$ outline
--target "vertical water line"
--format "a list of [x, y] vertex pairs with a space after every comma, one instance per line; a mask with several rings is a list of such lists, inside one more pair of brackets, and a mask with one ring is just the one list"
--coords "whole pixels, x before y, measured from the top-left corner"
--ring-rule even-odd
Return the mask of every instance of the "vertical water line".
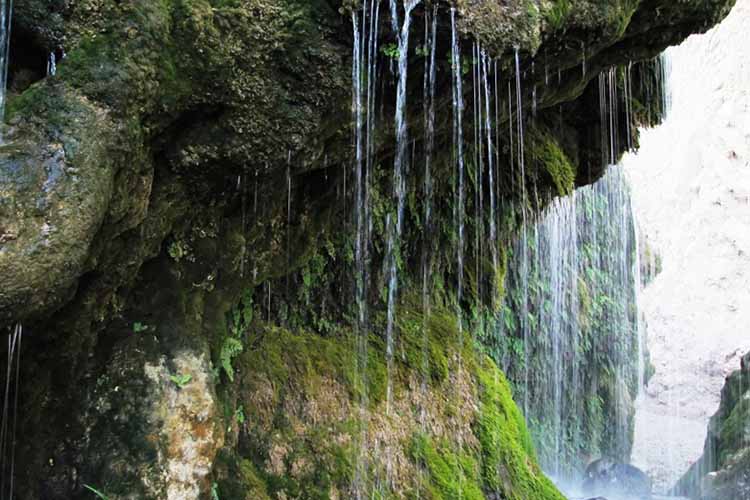
[[475, 218], [474, 222], [475, 228], [475, 245], [474, 243], [476, 294], [477, 300], [481, 303], [481, 289], [482, 275], [481, 271], [482, 249], [483, 207], [483, 171], [484, 167], [483, 156], [482, 105], [480, 54], [480, 45], [476, 40], [473, 44], [472, 57], [472, 80], [473, 102], [473, 115], [472, 119], [474, 134], [474, 168]]
[[[492, 259], [492, 272], [495, 273], [498, 266], [498, 261], [496, 243], [496, 232], [495, 213], [496, 209], [495, 190], [494, 153], [493, 149], [496, 147], [493, 143], [490, 108], [489, 66], [487, 53], [482, 52], [482, 62], [483, 76], [482, 81], [484, 90], [485, 114], [485, 125], [487, 149], [489, 194], [490, 198], [489, 239], [491, 259]], [[494, 285], [490, 286], [490, 303], [492, 304], [496, 291]], [[492, 283], [496, 282], [493, 276]]]
[[511, 174], [511, 183], [512, 191], [516, 193], [516, 183], [517, 185], [515, 162], [515, 151], [513, 135], [514, 131], [513, 109], [513, 93], [512, 89], [513, 87], [511, 77], [508, 80], [508, 117], [509, 139], [509, 163]]
[[582, 79], [585, 79], [587, 71], [586, 49], [585, 42], [581, 41], [582, 63]]
[[355, 209], [353, 213], [355, 220], [355, 290], [357, 317], [355, 326], [356, 338], [356, 366], [360, 388], [359, 409], [361, 425], [360, 440], [353, 487], [355, 497], [359, 500], [369, 497], [366, 444], [368, 433], [368, 410], [369, 400], [367, 371], [369, 338], [368, 307], [369, 256], [372, 227], [370, 204], [370, 178], [375, 156], [375, 132], [376, 116], [375, 109], [377, 88], [380, 0], [364, 0], [361, 9], [361, 22], [356, 10], [352, 12], [352, 23], [354, 39], [353, 50], [352, 85], [353, 92], [352, 105], [354, 134], [354, 191]]
[[14, 496], [15, 472], [15, 453], [17, 442], [16, 433], [18, 418], [18, 403], [20, 379], [21, 349], [23, 330], [22, 325], [16, 324], [12, 332], [8, 335], [7, 344], [7, 359], [3, 397], [2, 419], [0, 421], [0, 499], [12, 500]]
[[[457, 261], [457, 278], [456, 305], [457, 323], [460, 345], [462, 348], [464, 343], [462, 300], [463, 294], [465, 229], [464, 214], [465, 210], [464, 189], [464, 169], [465, 171], [463, 144], [463, 114], [464, 110], [463, 95], [462, 72], [460, 49], [456, 24], [456, 8], [451, 6], [451, 61], [453, 81], [452, 86], [453, 142], [455, 160], [458, 172], [457, 201], [455, 205], [456, 224], [458, 228]], [[461, 351], [459, 350], [457, 374], [461, 372], [462, 366]], [[459, 477], [459, 498], [462, 498], [462, 478]], [[462, 433], [458, 433], [459, 449], [463, 444]]]
[[463, 291], [464, 266], [464, 165], [462, 116], [464, 111], [460, 51], [457, 33], [454, 6], [451, 10], [452, 48], [452, 63], [453, 83], [452, 87], [453, 131], [453, 140], [458, 178], [456, 210], [456, 215], [458, 231], [457, 260], [457, 310], [459, 334], [463, 337], [463, 323], [461, 306]]
[[521, 299], [522, 303], [521, 320], [524, 342], [524, 414], [528, 423], [529, 393], [529, 338], [528, 303], [528, 279], [529, 275], [528, 260], [527, 209], [527, 194], [524, 159], [524, 139], [520, 63], [519, 47], [515, 46], [516, 92], [517, 136], [517, 158], [521, 180], [522, 205], [521, 209], [522, 215], [522, 271], [522, 294]]
[[285, 292], [288, 297], [289, 291], [289, 285], [291, 270], [291, 222], [292, 218], [291, 211], [292, 202], [291, 198], [292, 192], [291, 165], [291, 150], [288, 150], [286, 176], [287, 186], [287, 213], [286, 238], [287, 270], [286, 275]]
[[[12, 22], [13, 0], [0, 0], [0, 125], [3, 123], [6, 100], [6, 95], [9, 60], [9, 54]], [[3, 138], [0, 134], [0, 140]]]
[[[496, 212], [494, 216], [496, 219], [496, 227], [500, 226], [500, 211], [497, 205], [500, 201], [500, 146], [500, 103], [499, 80], [498, 60], [496, 57], [493, 61], [494, 83], [494, 94], [495, 116], [494, 124], [495, 128], [495, 185]], [[492, 243], [495, 247], [496, 251], [500, 243], [498, 235], [496, 241]]]
[[[433, 192], [431, 167], [434, 145], [435, 112], [436, 50], [436, 39], [438, 8], [436, 4], [431, 11], [427, 11], [425, 17], [425, 47], [426, 51], [423, 90], [425, 135], [424, 136], [424, 220], [425, 234], [423, 240], [422, 271], [423, 336], [422, 343], [422, 397], [426, 399], [429, 364], [429, 341], [427, 332], [430, 314], [430, 275], [432, 252], [432, 198]], [[424, 431], [425, 423], [425, 409], [423, 404], [420, 412], [421, 424]]]
[[409, 35], [411, 20], [411, 12], [421, 0], [408, 0], [404, 5], [405, 12], [404, 19], [398, 38], [399, 55], [398, 62], [398, 80], [395, 119], [396, 141], [396, 153], [394, 161], [393, 178], [393, 193], [396, 203], [396, 218], [394, 222], [392, 213], [388, 213], [386, 225], [388, 229], [387, 257], [388, 291], [386, 345], [387, 369], [388, 374], [386, 406], [386, 414], [390, 414], [393, 394], [392, 378], [394, 351], [394, 336], [395, 314], [398, 281], [397, 256], [399, 249], [405, 198], [405, 185], [404, 172], [408, 142], [405, 115], [408, 64]]

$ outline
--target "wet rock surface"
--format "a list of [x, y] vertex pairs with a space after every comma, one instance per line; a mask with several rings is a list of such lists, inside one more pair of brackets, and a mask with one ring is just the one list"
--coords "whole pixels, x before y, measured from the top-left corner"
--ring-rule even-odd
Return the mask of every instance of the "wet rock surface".
[[582, 488], [584, 492], [591, 494], [599, 494], [612, 496], [650, 499], [652, 495], [652, 486], [650, 478], [641, 470], [629, 464], [618, 463], [608, 459], [600, 459], [590, 464], [585, 471], [585, 477]]
[[[263, 287], [263, 302], [249, 307], [256, 316], [272, 309], [282, 323], [295, 319], [332, 337], [337, 322], [344, 325], [351, 278], [343, 275], [352, 241], [332, 238], [350, 231], [351, 204], [346, 189], [351, 163], [351, 22], [340, 2], [292, 0], [155, 2], [151, 0], [64, 2], [19, 1], [15, 23], [42, 49], [67, 51], [56, 76], [20, 86], [20, 72], [10, 73], [16, 93], [9, 96], [6, 141], [0, 148], [0, 329], [22, 320], [27, 325], [20, 406], [24, 415], [17, 466], [20, 499], [89, 499], [88, 485], [105, 490], [110, 498], [207, 498], [216, 481], [237, 492], [234, 498], [265, 498], [265, 479], [275, 491], [294, 496], [316, 464], [315, 452], [296, 461], [286, 451], [311, 440], [326, 442], [330, 428], [278, 437], [276, 431], [289, 423], [273, 411], [263, 433], [248, 434], [253, 427], [240, 424], [239, 399], [250, 392], [254, 398], [243, 411], [262, 411], [262, 387], [256, 393], [240, 386], [256, 367], [233, 379], [232, 315], [245, 290]], [[690, 1], [654, 22], [652, 15], [669, 1], [625, 2], [599, 16], [594, 1], [553, 23], [543, 17], [549, 2], [535, 2], [526, 9], [508, 11], [499, 2], [461, 3], [465, 37], [477, 36], [490, 45], [512, 33], [522, 46], [523, 66], [531, 74], [531, 55], [544, 45], [565, 47], [557, 60], [558, 84], [539, 96], [539, 122], [559, 123], [559, 105], [566, 104], [571, 121], [560, 124], [557, 138], [578, 166], [577, 184], [586, 184], [602, 173], [583, 165], [599, 163], [597, 77], [604, 67], [656, 55], [663, 47], [718, 20], [732, 1]], [[455, 435], [481, 429], [482, 478], [472, 478], [488, 490], [512, 492], [516, 481], [529, 498], [558, 498], [533, 461], [531, 446], [514, 406], [504, 386], [488, 395], [473, 429], [464, 421]], [[429, 461], [441, 488], [461, 491], [447, 470], [462, 469], [457, 455], [448, 462], [438, 452], [444, 444], [421, 441], [398, 458]], [[332, 454], [320, 481], [347, 483], [353, 471], [349, 455]], [[309, 357], [289, 360], [290, 374], [268, 367], [270, 388], [295, 386], [298, 362], [307, 367]], [[379, 162], [386, 166], [392, 157], [392, 132], [386, 124], [376, 146]], [[302, 286], [310, 280], [318, 284], [325, 314], [317, 314]], [[320, 253], [337, 262], [338, 271], [322, 270]], [[555, 192], [537, 164], [540, 191]], [[390, 189], [384, 167], [375, 169], [383, 192]], [[406, 248], [405, 262], [416, 259], [416, 235]], [[422, 86], [410, 93], [410, 106], [421, 107]], [[473, 383], [492, 388], [499, 378], [490, 369], [491, 375]], [[508, 46], [496, 46], [501, 65], [510, 63]], [[450, 184], [448, 169], [437, 173], [438, 187]], [[356, 394], [348, 363], [340, 375]], [[290, 286], [288, 277], [301, 269], [308, 273]], [[439, 154], [450, 157], [444, 129]], [[392, 100], [383, 98], [383, 115], [391, 116]], [[521, 444], [507, 452], [508, 433]], [[444, 87], [450, 72], [446, 65], [440, 73]], [[260, 460], [259, 441], [270, 452]], [[324, 404], [320, 401], [292, 400], [296, 404]], [[382, 384], [383, 369], [373, 375]], [[509, 200], [520, 194], [509, 187]], [[266, 464], [265, 477], [255, 469]], [[581, 43], [590, 47], [581, 58]]]

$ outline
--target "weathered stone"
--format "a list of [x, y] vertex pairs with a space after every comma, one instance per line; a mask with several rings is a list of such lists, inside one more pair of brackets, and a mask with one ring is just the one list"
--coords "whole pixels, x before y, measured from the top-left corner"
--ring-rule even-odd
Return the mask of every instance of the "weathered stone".
[[[20, 319], [27, 325], [20, 405], [24, 413], [17, 466], [21, 499], [65, 499], [85, 495], [84, 484], [102, 488], [110, 498], [207, 497], [214, 479], [240, 478], [236, 498], [265, 498], [271, 494], [256, 468], [285, 472], [283, 491], [315, 469], [316, 456], [294, 457], [289, 453], [301, 444], [277, 433], [278, 388], [290, 381], [274, 370], [254, 391], [226, 378], [233, 368], [224, 347], [233, 322], [228, 317], [242, 293], [263, 285], [263, 306], [247, 306], [254, 314], [298, 321], [330, 334], [349, 324], [351, 202], [345, 191], [351, 187], [351, 27], [349, 17], [338, 12], [341, 2], [300, 0], [212, 1], [102, 0], [75, 2], [17, 1], [16, 24], [37, 52], [65, 48], [56, 76], [44, 80], [24, 63], [12, 68], [6, 141], [0, 149], [0, 328]], [[691, 1], [663, 17], [654, 15], [667, 1], [619, 2], [598, 11], [596, 2], [573, 2], [575, 10], [554, 13], [550, 1], [506, 4], [486, 1], [458, 3], [466, 61], [470, 35], [480, 39], [509, 69], [513, 44], [520, 44], [523, 70], [530, 71], [531, 55], [549, 53], [551, 73], [560, 70], [559, 83], [540, 92], [538, 123], [546, 124], [544, 153], [528, 166], [542, 197], [593, 181], [599, 172], [585, 166], [598, 158], [598, 100], [590, 82], [601, 69], [627, 60], [651, 57], [665, 46], [718, 19], [732, 1]], [[482, 462], [480, 483], [489, 491], [544, 491], [544, 499], [558, 495], [538, 470], [524, 426], [498, 375], [484, 368], [452, 382], [462, 388], [489, 387], [481, 401], [467, 393], [469, 411], [444, 410], [454, 421], [434, 420], [435, 436], [462, 436]], [[340, 381], [314, 379], [325, 391], [310, 398], [288, 399], [295, 407], [281, 407], [304, 424], [339, 420], [350, 407]], [[375, 142], [373, 260], [383, 248], [380, 216], [390, 211], [386, 197], [393, 146], [390, 120], [383, 119]], [[416, 455], [432, 462], [436, 479], [450, 493], [455, 478], [442, 476], [456, 464], [440, 457], [441, 443], [417, 439], [411, 452], [403, 447], [393, 450], [405, 481]], [[242, 399], [257, 416], [258, 433], [271, 443], [266, 463], [242, 456], [250, 436], [240, 431], [234, 411]], [[437, 122], [436, 200], [451, 198], [448, 113]], [[397, 420], [378, 415], [373, 439], [387, 441], [413, 422], [405, 402]], [[417, 261], [422, 227], [404, 231], [403, 263]], [[432, 377], [445, 381], [453, 354], [436, 356]], [[451, 69], [441, 62], [437, 88], [447, 97]], [[421, 110], [421, 84], [409, 90], [409, 113]], [[520, 192], [508, 173], [503, 194], [512, 207]], [[435, 264], [435, 274], [449, 282], [455, 269], [444, 261]], [[355, 393], [346, 359], [330, 358]], [[442, 227], [452, 221], [451, 207], [438, 206], [435, 215]], [[531, 99], [531, 84], [542, 79], [542, 71], [524, 81], [524, 104]], [[447, 229], [440, 228], [441, 255], [452, 255]], [[345, 477], [352, 465], [331, 456], [334, 471]], [[419, 178], [409, 178], [410, 204], [418, 203]], [[382, 116], [392, 116], [392, 98], [382, 93]], [[372, 276], [372, 297], [379, 296], [383, 276]], [[557, 128], [559, 104], [570, 106], [565, 122]], [[257, 366], [244, 366], [236, 380], [247, 381]], [[329, 495], [347, 498], [346, 489], [336, 483]], [[418, 120], [412, 119], [412, 136], [421, 137]], [[328, 430], [317, 431], [311, 438], [325, 441]], [[421, 366], [411, 345], [411, 368]], [[445, 49], [448, 36], [441, 28], [439, 46]], [[390, 37], [384, 13], [383, 43]], [[503, 142], [497, 148], [504, 156], [509, 149]], [[320, 261], [337, 264], [321, 271]], [[291, 169], [291, 196], [285, 174]], [[386, 76], [381, 92], [391, 92]], [[382, 372], [372, 378], [382, 386]], [[404, 393], [416, 399], [414, 387]]]
[[633, 497], [646, 500], [651, 498], [652, 486], [650, 478], [642, 471], [632, 465], [617, 463], [608, 459], [600, 459], [590, 464], [585, 471], [585, 478], [582, 489], [589, 494], [600, 494]]
[[696, 500], [750, 500], [750, 422], [750, 373], [746, 372], [748, 354], [742, 357], [741, 369], [728, 376], [722, 391], [720, 407], [710, 420], [703, 455], [680, 480], [674, 489], [676, 494], [685, 495]]

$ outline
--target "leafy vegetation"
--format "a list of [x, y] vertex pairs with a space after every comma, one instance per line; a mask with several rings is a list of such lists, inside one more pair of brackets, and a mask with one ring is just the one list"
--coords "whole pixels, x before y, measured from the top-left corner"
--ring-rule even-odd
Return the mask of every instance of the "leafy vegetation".
[[559, 30], [563, 28], [568, 17], [571, 11], [571, 4], [570, 0], [553, 0], [551, 7], [546, 11], [546, 19], [552, 30]]
[[176, 385], [180, 388], [183, 388], [192, 381], [192, 375], [188, 374], [177, 374], [175, 375], [170, 375], [170, 380]]
[[149, 326], [139, 322], [135, 322], [132, 327], [133, 333], [137, 333], [136, 334], [144, 332], [148, 330]]
[[393, 43], [384, 44], [381, 48], [381, 52], [387, 57], [391, 59], [398, 59], [400, 55], [400, 52], [397, 44]]
[[245, 349], [241, 341], [232, 337], [227, 337], [222, 346], [220, 356], [221, 367], [223, 368], [224, 372], [231, 382], [234, 382], [234, 369], [232, 365], [233, 359], [241, 353]]

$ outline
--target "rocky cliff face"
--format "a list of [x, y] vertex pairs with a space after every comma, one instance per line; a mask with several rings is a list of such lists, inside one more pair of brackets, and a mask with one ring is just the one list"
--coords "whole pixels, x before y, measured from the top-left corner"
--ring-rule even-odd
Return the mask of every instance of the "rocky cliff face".
[[738, 367], [740, 357], [750, 349], [750, 337], [739, 325], [750, 323], [750, 258], [746, 249], [750, 247], [750, 169], [750, 143], [747, 139], [750, 103], [746, 90], [750, 84], [750, 48], [741, 43], [750, 11], [750, 1], [740, 0], [723, 22], [708, 32], [667, 51], [671, 64], [669, 83], [672, 107], [662, 125], [642, 133], [639, 153], [626, 156], [622, 162], [632, 181], [633, 202], [644, 237], [663, 257], [660, 273], [646, 286], [639, 300], [648, 325], [648, 336], [655, 372], [638, 404], [633, 463], [644, 469], [654, 480], [656, 491], [667, 492], [702, 453], [709, 419], [716, 412], [725, 378]]
[[[373, 310], [367, 367], [353, 375], [352, 324], [351, 64], [352, 40], [349, 2], [298, 0], [89, 0], [77, 3], [17, 0], [14, 19], [7, 117], [0, 154], [0, 325], [26, 324], [18, 410], [22, 415], [16, 471], [19, 498], [83, 498], [92, 486], [114, 498], [230, 498], [347, 497], [359, 480], [363, 462], [380, 490], [403, 498], [413, 487], [407, 471], [417, 471], [421, 490], [451, 498], [456, 489], [479, 498], [557, 498], [558, 494], [540, 473], [502, 374], [452, 328], [450, 318], [423, 330], [437, 341], [416, 349], [408, 332], [421, 322], [413, 317], [422, 241], [419, 174], [410, 175], [400, 263], [403, 270], [394, 408], [383, 410], [384, 273], [375, 272], [369, 287]], [[505, 3], [488, 0], [456, 3], [462, 41], [478, 40], [498, 61], [502, 89], [512, 80], [513, 46], [520, 47], [524, 109], [538, 109], [529, 133], [527, 178], [545, 199], [596, 179], [602, 172], [596, 77], [603, 68], [649, 58], [693, 32], [704, 30], [726, 14], [732, 0], [590, 2], [582, 0]], [[435, 216], [432, 304], [437, 308], [456, 309], [450, 111], [441, 107], [436, 121]], [[394, 143], [392, 121], [395, 91], [387, 50], [382, 53], [373, 192], [373, 263], [382, 259]], [[499, 232], [507, 238], [517, 225], [522, 198], [517, 173], [508, 168], [498, 180], [506, 211]], [[656, 106], [643, 85], [634, 92], [633, 115], [618, 114], [622, 145], [629, 120], [646, 122]], [[413, 77], [407, 92], [407, 113], [413, 137], [421, 137], [422, 79]], [[488, 315], [496, 303], [492, 296], [464, 296], [462, 310]], [[438, 53], [449, 51], [448, 4], [439, 4]], [[450, 94], [450, 62], [440, 60], [436, 88], [442, 104]], [[54, 77], [45, 77], [40, 58], [65, 52]], [[425, 350], [429, 375], [426, 392], [415, 388], [424, 370], [415, 353]], [[468, 279], [493, 281], [504, 272], [502, 263]], [[382, 14], [381, 47], [394, 40], [387, 14]], [[510, 137], [496, 144], [500, 161], [510, 165]], [[424, 425], [409, 413], [416, 399], [423, 402]], [[423, 63], [415, 49], [408, 71], [421, 75]], [[372, 446], [353, 446], [364, 424], [373, 431], [364, 434]], [[509, 123], [508, 102], [503, 102], [495, 126]], [[643, 83], [655, 78], [647, 63], [637, 70]], [[357, 450], [374, 448], [389, 452], [361, 459]], [[351, 418], [354, 406], [366, 409], [364, 417]], [[468, 224], [482, 224], [488, 214], [480, 214]]]
[[677, 493], [701, 500], [744, 500], [750, 498], [750, 352], [742, 358], [741, 369], [728, 376], [721, 395], [720, 408], [710, 421], [703, 456], [696, 462], [679, 482], [675, 489]]

